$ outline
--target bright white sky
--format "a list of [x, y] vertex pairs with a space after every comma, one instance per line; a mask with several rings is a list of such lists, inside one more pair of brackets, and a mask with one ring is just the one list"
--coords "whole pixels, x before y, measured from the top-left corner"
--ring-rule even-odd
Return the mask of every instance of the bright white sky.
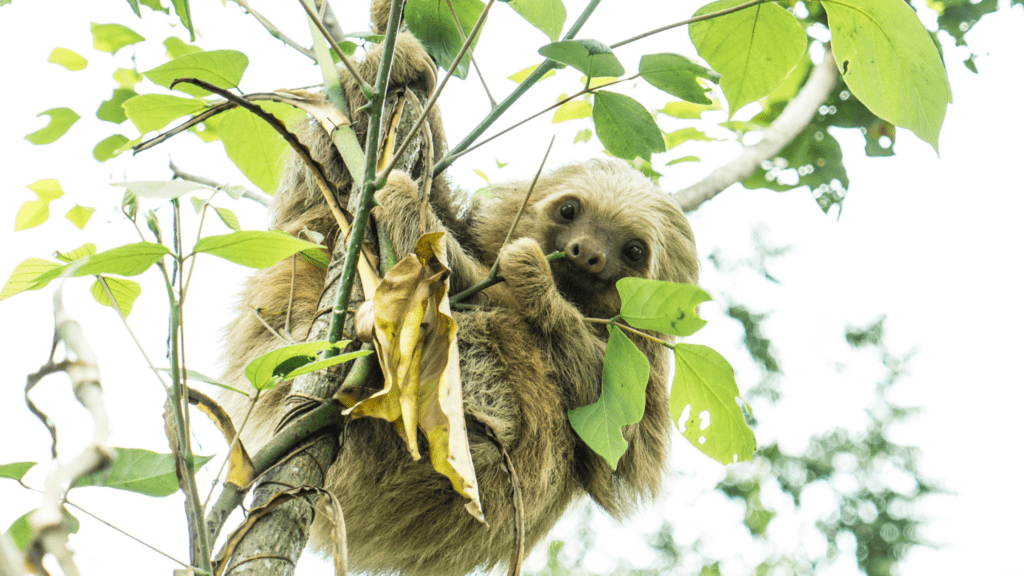
[[[797, 450], [810, 434], [840, 425], [862, 427], [862, 409], [879, 374], [869, 359], [850, 353], [841, 339], [846, 324], [863, 325], [887, 313], [890, 348], [897, 353], [917, 349], [909, 378], [893, 392], [896, 400], [925, 410], [900, 431], [897, 441], [922, 447], [922, 472], [951, 492], [931, 499], [921, 512], [932, 520], [923, 535], [942, 548], [915, 550], [901, 567], [903, 576], [959, 573], [1024, 574], [1015, 556], [1023, 507], [1012, 486], [1021, 469], [1015, 447], [1017, 408], [1024, 400], [1018, 365], [1024, 316], [1019, 302], [1024, 190], [1019, 174], [1024, 116], [1007, 103], [1022, 92], [1019, 57], [1024, 53], [1024, 13], [1019, 6], [987, 19], [968, 36], [982, 74], [966, 72], [952, 43], [945, 44], [954, 98], [941, 137], [942, 159], [907, 131], [898, 132], [895, 159], [864, 159], [857, 135], [838, 131], [852, 185], [840, 221], [822, 215], [805, 191], [783, 194], [732, 188], [691, 216], [703, 256], [717, 250], [732, 260], [752, 257], [751, 231], [759, 226], [773, 245], [794, 247], [770, 268], [783, 284], [772, 287], [751, 277], [719, 275], [706, 264], [704, 284], [714, 296], [725, 293], [754, 310], [774, 313], [766, 328], [784, 363], [783, 403], [758, 412], [761, 442], [777, 440]], [[0, 9], [0, 74], [5, 80], [0, 102], [7, 114], [0, 140], [7, 189], [0, 197], [0, 282], [24, 257], [42, 257], [92, 241], [104, 249], [135, 240], [114, 208], [122, 191], [105, 185], [109, 181], [166, 178], [169, 154], [183, 169], [234, 183], [242, 177], [208, 160], [222, 158], [220, 145], [200, 146], [190, 136], [134, 159], [125, 156], [101, 165], [82, 153], [114, 130], [92, 117], [94, 107], [109, 96], [113, 81], [95, 82], [96, 71], [127, 65], [130, 47], [113, 59], [92, 50], [88, 22], [123, 22], [150, 39], [162, 39], [167, 30], [144, 8], [145, 21], [133, 20], [126, 3], [15, 2]], [[96, 346], [114, 419], [114, 444], [166, 451], [160, 420], [162, 394], [115, 315], [92, 302], [85, 279], [68, 284], [66, 302]], [[706, 533], [712, 549], [730, 556], [743, 547], [744, 535], [715, 532], [718, 525], [736, 524], [741, 512], [703, 496], [721, 476], [723, 469], [678, 440], [674, 494], [631, 525], [617, 526], [598, 513], [591, 523], [600, 536], [587, 567], [602, 568], [601, 550], [628, 550], [637, 530], [655, 530], [664, 516], [674, 518], [680, 543]], [[0, 461], [43, 460], [49, 452], [46, 432], [26, 411], [21, 400], [24, 377], [44, 363], [53, 331], [49, 289], [0, 302], [0, 325], [7, 327], [0, 354], [10, 380], [0, 390], [0, 435], [8, 440]], [[193, 9], [206, 49], [237, 47], [251, 56], [243, 88], [251, 91], [316, 84], [319, 72], [273, 42], [233, 5], [195, 0]], [[207, 259], [198, 266], [185, 321], [190, 336], [189, 367], [217, 375], [217, 337], [245, 271]], [[187, 557], [180, 502], [118, 493], [113, 500], [94, 489], [73, 492], [72, 500], [179, 557]], [[545, 118], [460, 161], [451, 177], [470, 191], [484, 184], [473, 167], [496, 179], [524, 177], [536, 169], [549, 133]], [[174, 566], [96, 523], [83, 521], [82, 534], [73, 540], [86, 574], [135, 574], [142, 565], [155, 574]], [[658, 25], [687, 18], [700, 2], [652, 2], [602, 5], [580, 35], [612, 43]], [[504, 77], [540, 59], [508, 60], [509, 45], [542, 43], [542, 36], [498, 4], [477, 55], [492, 91], [502, 96], [513, 87]], [[62, 378], [50, 378], [33, 395], [58, 421], [65, 455], [88, 438], [90, 428]], [[163, 365], [166, 312], [161, 286], [149, 282], [129, 320], [156, 364]], [[42, 178], [58, 178], [68, 196], [53, 204], [51, 224], [13, 234], [13, 217], [22, 203], [35, 197], [24, 187]], [[441, 104], [451, 141], [455, 143], [487, 108], [476, 81], [456, 84]], [[703, 308], [712, 323], [696, 337], [734, 359], [742, 391], [759, 379], [735, 346], [741, 332], [712, 304]], [[58, 106], [72, 106], [84, 118], [56, 144], [37, 148], [21, 138], [46, 124], [34, 114]], [[672, 167], [661, 182], [668, 191], [687, 185], [736, 153], [735, 147], [691, 149], [707, 162]], [[684, 32], [666, 33], [617, 51], [629, 71], [642, 53], [692, 50]], [[37, 495], [0, 482], [0, 529], [39, 502]], [[543, 82], [537, 96], [507, 115], [515, 121], [551, 102], [558, 93], [579, 90], [574, 76]], [[578, 126], [562, 124], [550, 165], [599, 154], [599, 146], [569, 145]], [[76, 74], [45, 62], [53, 45], [67, 47], [90, 59], [90, 69]], [[278, 3], [293, 15], [279, 20], [269, 2], [253, 2], [303, 44], [309, 35], [292, 4]], [[73, 202], [99, 208], [84, 233], [62, 219]], [[800, 543], [800, 527], [778, 526], [779, 545], [816, 547], [814, 540]], [[263, 226], [256, 205], [237, 207], [246, 228]], [[367, 8], [362, 2], [339, 15], [343, 22], [364, 22]], [[162, 63], [162, 53], [138, 53], [140, 70]], [[741, 574], [750, 568], [740, 560], [723, 564], [723, 574]], [[207, 430], [203, 454], [223, 450]], [[45, 464], [28, 478], [40, 487]], [[856, 567], [842, 564], [833, 574], [852, 574]], [[571, 537], [575, 520], [555, 531]], [[582, 4], [573, 1], [568, 8], [572, 19]], [[838, 377], [835, 364], [851, 366]], [[639, 17], [656, 6], [657, 17]], [[499, 172], [494, 159], [510, 164]], [[640, 86], [641, 99], [654, 95]]]

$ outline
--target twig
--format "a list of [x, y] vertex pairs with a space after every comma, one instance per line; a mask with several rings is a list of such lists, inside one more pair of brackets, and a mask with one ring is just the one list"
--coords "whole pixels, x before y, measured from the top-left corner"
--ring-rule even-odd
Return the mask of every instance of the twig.
[[[496, 107], [497, 103], [490, 92], [483, 76], [480, 68], [475, 58], [472, 48], [468, 48], [468, 53], [472, 64], [476, 71], [487, 96], [490, 102], [492, 109]], [[453, 6], [451, 0], [446, 0], [451, 15], [462, 40], [465, 44], [467, 38]]]
[[659, 344], [668, 347], [672, 345], [661, 339], [636, 329], [624, 323], [617, 318], [606, 319], [594, 318], [589, 318], [584, 318], [585, 322], [604, 325], [613, 325], [623, 330], [645, 338]]
[[251, 8], [246, 0], [232, 0], [251, 15], [275, 38], [283, 42], [309, 58], [315, 60], [315, 56], [312, 50], [307, 49], [291, 39], [282, 32], [266, 18], [256, 11]]
[[761, 167], [762, 163], [773, 158], [808, 126], [837, 84], [839, 76], [831, 48], [827, 47], [821, 62], [815, 66], [807, 81], [798, 93], [787, 105], [780, 115], [764, 132], [763, 138], [756, 144], [746, 147], [735, 159], [720, 167], [698, 182], [671, 195], [685, 211], [692, 211], [733, 184], [744, 180]]
[[[193, 182], [219, 190], [226, 190], [227, 184], [214, 181], [213, 179], [185, 172], [176, 166], [173, 161], [169, 161], [169, 167], [172, 172], [172, 179], [175, 178]], [[272, 197], [262, 192], [252, 190], [245, 188], [242, 197], [252, 200], [266, 206], [270, 204]]]
[[705, 20], [711, 19], [736, 12], [760, 4], [768, 2], [770, 0], [749, 0], [748, 2], [729, 8], [695, 17], [672, 24], [646, 32], [611, 45], [609, 47], [613, 49], [632, 42], [638, 40], [678, 27]]
[[[462, 58], [466, 53], [470, 45], [479, 32], [487, 15], [496, 0], [489, 0], [477, 21], [468, 38], [463, 45], [446, 74], [428, 101], [423, 107], [423, 111], [417, 119], [414, 125], [386, 168], [378, 175], [375, 184], [378, 190], [386, 183], [387, 176], [394, 167], [396, 163], [416, 136], [420, 128], [439, 97], [448, 81], [452, 76]], [[439, 173], [434, 170], [434, 177]]]
[[318, 14], [314, 11], [303, 0], [299, 0], [299, 4], [303, 7], [308, 16], [324, 37], [338, 56], [350, 74], [355, 79], [364, 95], [368, 97], [373, 89], [361, 76], [357, 71], [352, 63], [344, 53], [331, 34], [327, 30]]
[[[597, 92], [598, 87], [591, 87], [589, 85], [585, 88], [577, 93], [562, 99], [555, 103], [503, 130], [494, 135], [487, 138], [457, 153], [451, 153], [443, 160], [451, 162], [509, 132], [540, 116], [569, 102], [585, 94]], [[604, 88], [636, 79], [640, 76], [639, 73], [632, 76], [620, 79], [610, 83], [602, 85], [598, 88]]]

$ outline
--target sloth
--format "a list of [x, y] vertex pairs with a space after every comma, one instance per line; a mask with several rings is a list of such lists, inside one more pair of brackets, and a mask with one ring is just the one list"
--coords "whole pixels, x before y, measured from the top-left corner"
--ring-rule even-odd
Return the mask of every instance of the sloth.
[[[452, 193], [442, 179], [435, 179], [425, 231], [446, 231], [453, 293], [478, 283], [496, 261], [503, 282], [487, 290], [483, 307], [456, 313], [464, 412], [486, 525], [466, 513], [463, 499], [426, 459], [414, 460], [391, 423], [367, 417], [349, 422], [341, 452], [327, 474], [325, 488], [338, 497], [345, 517], [350, 567], [362, 572], [445, 576], [492, 568], [508, 559], [514, 546], [514, 509], [509, 478], [497, 440], [510, 456], [522, 487], [525, 547], [528, 552], [551, 528], [570, 504], [586, 495], [618, 519], [658, 493], [668, 450], [670, 426], [667, 349], [646, 339], [630, 336], [652, 363], [643, 418], [622, 430], [630, 445], [614, 470], [574, 434], [566, 412], [598, 400], [608, 330], [586, 319], [614, 317], [620, 304], [614, 282], [626, 276], [696, 284], [699, 268], [692, 230], [679, 207], [626, 162], [593, 160], [556, 169], [541, 175], [509, 244], [504, 239], [530, 185], [526, 182], [499, 184], [476, 196], [464, 215], [456, 216]], [[254, 358], [282, 345], [264, 323], [303, 341], [316, 312], [327, 272], [296, 257], [254, 274], [241, 297], [238, 317], [227, 332], [227, 384], [248, 390], [243, 368]], [[299, 165], [291, 170], [272, 206], [272, 226], [294, 235], [313, 229], [333, 241], [331, 216], [308, 174]], [[422, 231], [418, 187], [408, 174], [394, 171], [378, 194], [373, 216], [387, 230], [398, 254], [410, 253]], [[251, 451], [268, 442], [282, 415], [290, 382], [262, 395], [241, 438]], [[399, 40], [391, 86], [430, 86], [434, 66], [415, 40], [404, 33]], [[310, 128], [303, 136], [341, 190], [352, 182], [322, 129]], [[331, 544], [331, 525], [318, 514], [310, 533], [311, 546], [326, 553]], [[237, 394], [221, 398], [230, 415], [240, 419], [246, 412], [248, 400]], [[372, 51], [360, 65], [360, 74], [372, 78], [379, 56]], [[356, 111], [362, 97], [350, 81], [346, 90]], [[435, 142], [444, 142], [439, 117], [431, 118]], [[354, 114], [356, 134], [365, 134], [365, 118]], [[566, 255], [549, 263], [544, 254], [561, 251]], [[253, 307], [264, 310], [263, 322], [255, 318]]]

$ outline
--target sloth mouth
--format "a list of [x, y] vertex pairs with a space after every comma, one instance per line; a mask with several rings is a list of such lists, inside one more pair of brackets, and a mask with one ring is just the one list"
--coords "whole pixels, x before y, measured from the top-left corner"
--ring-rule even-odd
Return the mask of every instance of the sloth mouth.
[[582, 309], [586, 309], [602, 300], [607, 292], [615, 289], [615, 279], [605, 279], [600, 276], [581, 271], [570, 262], [565, 262], [564, 258], [552, 261], [551, 266], [556, 286], [560, 293], [568, 300], [572, 302]]

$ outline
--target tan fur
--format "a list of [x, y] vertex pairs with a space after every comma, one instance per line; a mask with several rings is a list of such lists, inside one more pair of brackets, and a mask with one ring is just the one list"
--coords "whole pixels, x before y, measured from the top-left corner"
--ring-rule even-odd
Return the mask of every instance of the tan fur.
[[[476, 201], [463, 225], [463, 243], [449, 236], [453, 293], [477, 282], [496, 259], [505, 282], [488, 291], [489, 308], [457, 313], [464, 405], [472, 452], [489, 529], [472, 518], [446, 478], [431, 469], [428, 457], [414, 462], [391, 424], [370, 418], [353, 421], [347, 428], [341, 454], [328, 472], [326, 487], [340, 498], [347, 526], [350, 567], [360, 571], [417, 575], [457, 575], [507, 562], [513, 548], [513, 509], [508, 478], [498, 451], [483, 430], [489, 426], [512, 457], [523, 488], [527, 551], [546, 534], [571, 503], [585, 493], [618, 518], [657, 493], [662, 478], [670, 429], [667, 350], [638, 338], [634, 340], [652, 362], [643, 421], [625, 430], [630, 446], [615, 472], [578, 439], [568, 423], [567, 410], [594, 402], [599, 396], [607, 330], [584, 321], [585, 316], [610, 317], [619, 308], [613, 280], [626, 275], [696, 283], [698, 267], [692, 232], [682, 212], [647, 180], [622, 162], [593, 161], [561, 168], [542, 176], [511, 245], [501, 244], [529, 183], [498, 185]], [[248, 390], [242, 371], [251, 359], [281, 344], [253, 315], [251, 307], [261, 307], [267, 323], [283, 332], [291, 297], [290, 332], [295, 340], [304, 340], [324, 283], [324, 271], [299, 260], [288, 260], [254, 275], [242, 297], [239, 315], [228, 333], [226, 383]], [[393, 173], [378, 198], [375, 216], [389, 232], [398, 253], [410, 252], [419, 233], [420, 214], [415, 183], [402, 173]], [[305, 227], [328, 234], [333, 226], [310, 178], [295, 168], [272, 206], [275, 226], [295, 234]], [[290, 383], [262, 396], [242, 439], [254, 451], [273, 435]], [[312, 147], [343, 191], [351, 181], [320, 132], [312, 130]], [[443, 230], [453, 221], [445, 187], [436, 187], [427, 224], [428, 231]], [[423, 49], [407, 43], [394, 85], [418, 81]], [[312, 546], [326, 552], [330, 542], [329, 522], [319, 514], [309, 535]], [[641, 241], [648, 253], [641, 264], [623, 259], [623, 244]], [[581, 245], [584, 252], [549, 265], [543, 254]], [[569, 198], [580, 208], [571, 222], [559, 222], [557, 208]], [[245, 413], [245, 399], [233, 394], [222, 401], [236, 419]]]

